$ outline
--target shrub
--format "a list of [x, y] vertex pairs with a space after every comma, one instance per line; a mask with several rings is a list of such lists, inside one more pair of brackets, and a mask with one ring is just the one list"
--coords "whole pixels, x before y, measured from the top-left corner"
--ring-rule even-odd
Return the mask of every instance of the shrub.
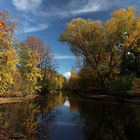
[[131, 90], [132, 84], [133, 79], [132, 76], [124, 76], [122, 77], [121, 77], [113, 81], [109, 82], [109, 92], [113, 95], [127, 96], [131, 95], [131, 93], [127, 91]]
[[132, 85], [133, 83], [132, 90], [133, 91], [139, 93], [140, 93], [140, 78], [136, 78], [134, 79]]

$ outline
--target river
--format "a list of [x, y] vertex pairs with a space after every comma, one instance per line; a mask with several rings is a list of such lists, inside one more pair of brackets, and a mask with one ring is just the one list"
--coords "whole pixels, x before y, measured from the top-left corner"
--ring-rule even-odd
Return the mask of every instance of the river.
[[66, 94], [58, 93], [60, 94], [50, 95], [46, 98], [39, 98], [33, 101], [27, 101], [22, 103], [18, 103], [10, 104], [0, 105], [0, 140], [8, 140], [6, 139], [13, 140], [17, 139], [24, 140], [140, 140], [140, 106], [131, 104], [122, 104], [114, 102], [106, 102], [96, 101], [88, 99], [82, 99], [77, 96], [70, 96]]

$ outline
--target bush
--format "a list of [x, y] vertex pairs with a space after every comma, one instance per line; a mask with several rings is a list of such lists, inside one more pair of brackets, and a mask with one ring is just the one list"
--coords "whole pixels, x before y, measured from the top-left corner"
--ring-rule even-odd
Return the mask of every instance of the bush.
[[113, 95], [127, 96], [131, 95], [131, 93], [127, 91], [131, 90], [132, 84], [133, 79], [132, 76], [123, 76], [125, 77], [121, 77], [113, 81], [109, 82], [109, 92]]
[[134, 78], [133, 82], [132, 91], [137, 92], [135, 93], [140, 93], [140, 78]]

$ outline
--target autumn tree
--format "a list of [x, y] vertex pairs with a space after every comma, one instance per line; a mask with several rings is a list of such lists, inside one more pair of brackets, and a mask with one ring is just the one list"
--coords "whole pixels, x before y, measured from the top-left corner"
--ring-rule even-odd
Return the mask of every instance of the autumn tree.
[[[38, 81], [42, 79], [41, 69], [38, 67], [40, 63], [40, 60], [36, 51], [31, 50], [31, 48], [30, 48], [24, 43], [20, 43], [15, 46], [17, 53], [17, 54], [19, 61], [19, 65], [18, 63], [17, 67], [22, 77], [21, 78], [21, 83], [24, 85], [21, 85], [25, 88], [23, 89], [25, 94], [35, 94], [37, 90], [38, 91], [39, 91], [41, 87], [40, 86]], [[23, 84], [26, 83], [26, 85]]]
[[69, 24], [68, 22], [67, 27], [63, 34], [60, 36], [60, 40], [69, 44], [72, 51], [77, 57], [81, 58], [83, 62], [88, 64], [92, 69], [92, 73], [95, 73], [98, 77], [99, 82], [102, 89], [107, 90], [108, 88], [108, 82], [109, 80], [113, 80], [116, 76], [120, 75], [120, 67], [123, 60], [125, 60], [126, 56], [130, 51], [135, 49], [136, 51], [139, 47], [138, 46], [138, 42], [140, 34], [140, 24], [139, 20], [140, 18], [136, 17], [135, 12], [135, 8], [131, 7], [127, 9], [121, 9], [112, 13], [112, 17], [103, 24], [101, 21], [87, 20], [79, 18], [72, 20]]
[[70, 79], [69, 79], [67, 84], [67, 88], [71, 90], [79, 90], [79, 78], [78, 73], [74, 70], [72, 68], [71, 72], [71, 76]]
[[80, 69], [79, 74], [78, 72], [79, 77], [79, 81], [78, 83], [81, 89], [81, 90], [86, 91], [93, 91], [93, 93], [98, 93], [96, 92], [100, 90], [100, 86], [99, 84], [101, 83], [99, 83], [97, 74], [94, 72], [93, 71], [91, 67], [92, 66], [89, 66], [86, 62], [85, 65], [84, 63]]
[[46, 47], [46, 49], [45, 53], [42, 58], [41, 65], [42, 72], [43, 76], [43, 78], [41, 82], [41, 85], [43, 85], [42, 92], [47, 91], [49, 91], [50, 84], [52, 80], [52, 78], [53, 80], [56, 74], [57, 63], [54, 57], [50, 48], [51, 47]]
[[42, 87], [42, 89], [41, 89], [44, 94], [45, 91], [49, 91], [49, 85], [53, 75], [55, 73], [56, 65], [57, 65], [53, 55], [52, 56], [52, 52], [49, 46], [46, 46], [44, 42], [43, 41], [39, 39], [34, 36], [29, 36], [25, 42], [26, 45], [30, 47], [29, 48], [37, 53], [38, 56], [40, 61], [39, 68], [41, 69], [42, 75], [42, 81], [41, 79], [40, 83]]
[[20, 42], [16, 44], [15, 43], [15, 47], [17, 55], [19, 62], [19, 64], [17, 66], [18, 70], [20, 71], [22, 76], [25, 75], [23, 74], [28, 72], [28, 68], [27, 70], [26, 65], [28, 64], [30, 57], [31, 49], [24, 43]]
[[42, 79], [41, 69], [37, 66], [40, 64], [40, 63], [37, 53], [33, 51], [33, 52], [30, 53], [29, 61], [26, 65], [26, 66], [28, 70], [28, 72], [26, 74], [27, 80], [26, 78], [27, 82], [27, 86], [28, 84], [27, 88], [27, 92], [31, 93], [29, 94], [33, 94], [37, 91], [40, 91], [41, 87], [38, 82], [38, 81]]
[[64, 76], [63, 75], [56, 72], [55, 72], [52, 77], [50, 81], [49, 88], [50, 89], [54, 91], [54, 90], [59, 91], [63, 89], [65, 85], [66, 80]]
[[41, 40], [33, 36], [29, 36], [26, 40], [20, 43], [18, 43], [14, 46], [16, 46], [17, 55], [19, 58], [19, 65], [17, 65], [18, 69], [20, 72], [22, 76], [22, 81], [27, 80], [26, 82], [28, 86], [28, 88], [26, 85], [25, 89], [27, 89], [27, 93], [30, 91], [33, 95], [33, 91], [35, 94], [35, 91], [40, 90], [41, 94], [42, 92], [44, 93], [49, 91], [49, 85], [53, 75], [54, 75], [55, 71], [56, 62], [53, 55], [51, 50], [50, 47], [46, 46], [44, 42]]
[[14, 40], [13, 36], [15, 24], [15, 22], [11, 20], [10, 16], [5, 12], [0, 12], [0, 94], [2, 94], [4, 93], [14, 84], [13, 79], [13, 74], [16, 70], [16, 63], [17, 63], [16, 59], [16, 55], [15, 50], [12, 46]]
[[42, 64], [43, 58], [46, 52], [46, 49], [47, 47], [43, 41], [43, 40], [36, 38], [38, 37], [33, 36], [29, 36], [24, 42], [32, 51], [36, 51], [40, 60], [40, 64]]

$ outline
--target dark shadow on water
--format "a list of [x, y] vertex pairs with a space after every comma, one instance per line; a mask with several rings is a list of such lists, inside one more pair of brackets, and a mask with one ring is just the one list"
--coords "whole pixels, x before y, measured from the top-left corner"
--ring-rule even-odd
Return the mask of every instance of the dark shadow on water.
[[0, 140], [12, 139], [39, 140], [140, 140], [140, 106], [136, 105], [128, 104], [120, 104], [108, 102], [99, 102], [91, 100], [83, 99], [74, 96], [70, 97], [65, 96], [61, 93], [53, 95], [50, 95], [46, 98], [40, 98], [34, 101], [30, 102], [2, 105], [0, 107]]

